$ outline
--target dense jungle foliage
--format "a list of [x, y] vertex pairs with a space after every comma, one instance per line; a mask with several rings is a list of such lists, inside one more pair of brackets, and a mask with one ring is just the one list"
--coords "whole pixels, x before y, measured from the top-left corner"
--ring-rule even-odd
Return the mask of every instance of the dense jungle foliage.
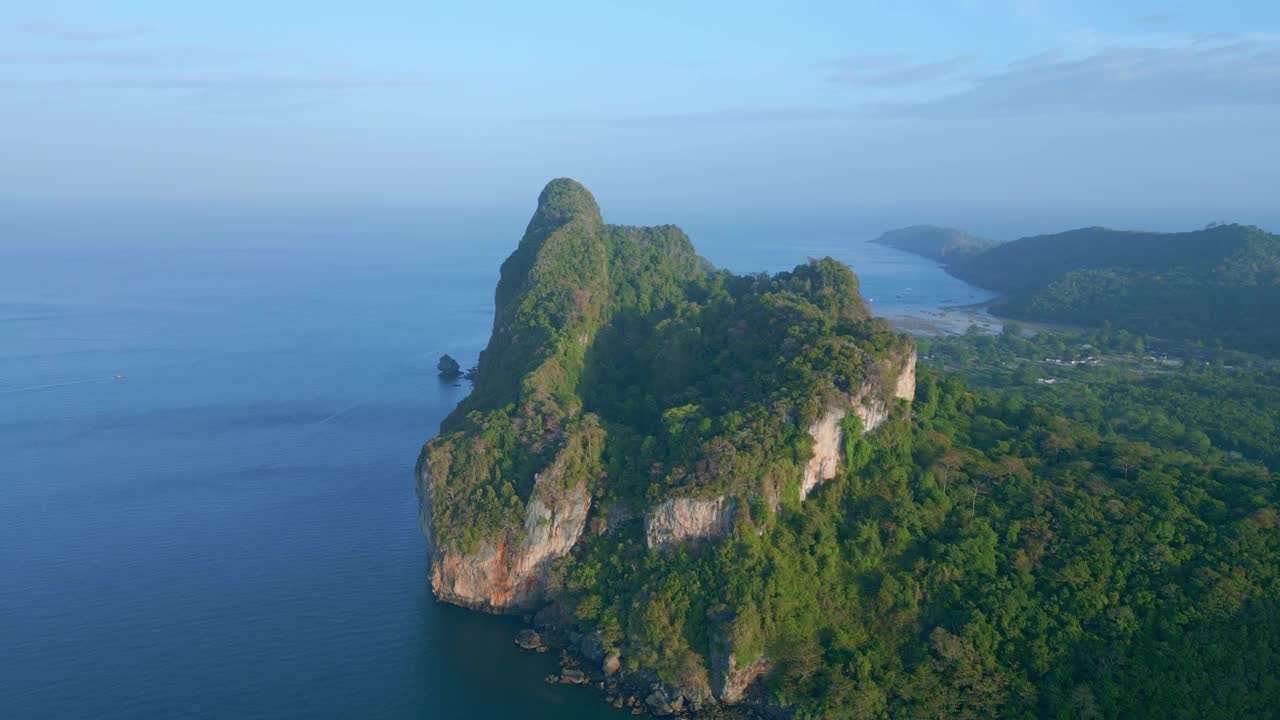
[[[607, 643], [624, 646], [630, 663], [659, 669], [667, 680], [694, 685], [705, 681], [710, 649], [728, 635], [744, 665], [762, 651], [776, 667], [767, 686], [772, 699], [812, 717], [1272, 718], [1280, 701], [1280, 518], [1277, 512], [1274, 419], [1280, 415], [1280, 377], [1273, 366], [1224, 367], [1221, 362], [1146, 357], [1128, 334], [1021, 337], [1014, 331], [1003, 337], [970, 336], [923, 343], [932, 361], [923, 367], [913, 409], [870, 435], [847, 442], [840, 476], [804, 501], [773, 514], [758, 506], [737, 518], [731, 540], [665, 554], [646, 551], [638, 532], [594, 536], [562, 565], [568, 596], [583, 630], [600, 627]], [[1080, 359], [1103, 356], [1098, 365], [1044, 364], [1043, 360]]]
[[1280, 324], [1274, 321], [1280, 309], [1280, 236], [1244, 225], [1215, 225], [1199, 231], [1182, 233], [1148, 233], [1089, 228], [1058, 234], [1025, 238], [955, 260], [947, 269], [961, 278], [1004, 294], [991, 308], [999, 315], [1033, 321], [1097, 327], [1107, 322], [1135, 333], [1207, 344], [1221, 343], [1253, 352], [1280, 353]]
[[[1173, 344], [1108, 326], [1086, 335], [1007, 333], [924, 340], [915, 402], [894, 401], [890, 420], [867, 435], [847, 417], [839, 472], [801, 502], [795, 489], [814, 442], [804, 428], [830, 403], [900, 367], [916, 348], [866, 312], [852, 271], [829, 258], [774, 275], [738, 276], [708, 268], [678, 229], [605, 226], [589, 193], [572, 181], [554, 181], [545, 191], [523, 242], [502, 269], [493, 336], [476, 371], [476, 388], [423, 451], [436, 489], [431, 510], [436, 539], [466, 553], [484, 542], [518, 536], [539, 474], [588, 485], [593, 497], [589, 530], [555, 566], [548, 586], [581, 632], [596, 632], [627, 664], [684, 687], [707, 688], [718, 655], [769, 667], [759, 694], [802, 717], [1073, 718], [1265, 718], [1280, 707], [1280, 510], [1277, 503], [1280, 377], [1273, 362], [1199, 342]], [[663, 551], [647, 549], [642, 514], [671, 495], [738, 497], [729, 537]], [[1267, 283], [1265, 267], [1235, 254], [1218, 268], [1246, 268]]]

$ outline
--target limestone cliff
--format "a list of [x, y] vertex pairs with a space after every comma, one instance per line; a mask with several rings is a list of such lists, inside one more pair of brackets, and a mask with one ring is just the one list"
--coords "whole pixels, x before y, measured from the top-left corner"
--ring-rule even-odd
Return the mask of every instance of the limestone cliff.
[[532, 497], [526, 504], [522, 532], [501, 535], [497, 540], [483, 540], [477, 548], [466, 552], [435, 542], [430, 517], [434, 500], [429, 465], [421, 467], [418, 487], [421, 526], [428, 543], [432, 587], [437, 599], [468, 607], [494, 612], [519, 611], [537, 607], [546, 597], [546, 570], [551, 561], [568, 553], [584, 531], [592, 500], [585, 477], [572, 478], [568, 487], [564, 486], [564, 464], [558, 462], [537, 477]]
[[[832, 402], [821, 417], [806, 429], [814, 441], [812, 458], [805, 464], [800, 486], [800, 499], [804, 500], [817, 486], [836, 477], [842, 455], [843, 431], [842, 421], [851, 413], [858, 417], [864, 433], [874, 431], [889, 417], [894, 399], [913, 400], [915, 390], [916, 356], [912, 345], [908, 344], [904, 349], [874, 365], [873, 370], [853, 394]], [[661, 502], [645, 515], [645, 532], [648, 548], [667, 550], [682, 542], [711, 539], [726, 536], [731, 529], [737, 499], [729, 496], [718, 496], [706, 499], [670, 498]]]
[[[837, 406], [828, 408], [822, 417], [809, 427], [808, 431], [814, 440], [813, 456], [806, 465], [800, 488], [800, 500], [806, 499], [809, 493], [819, 485], [834, 478], [837, 473], [843, 438], [841, 424], [849, 411], [847, 407]], [[869, 430], [874, 428], [863, 425]]]
[[648, 548], [666, 549], [683, 542], [721, 537], [727, 534], [732, 525], [733, 514], [736, 507], [736, 498], [719, 497], [708, 500], [701, 500], [690, 498], [671, 498], [660, 503], [645, 516], [645, 531]]
[[591, 502], [591, 487], [599, 476], [604, 433], [595, 416], [582, 411], [581, 402], [563, 389], [582, 371], [583, 351], [606, 322], [609, 264], [598, 207], [588, 191], [575, 182], [563, 179], [550, 182], [539, 197], [538, 207], [516, 251], [503, 264], [496, 294], [494, 329], [478, 364], [474, 392], [443, 422], [440, 436], [428, 442], [420, 459], [418, 477], [421, 523], [430, 548], [432, 589], [439, 600], [497, 612], [520, 611], [543, 601], [550, 562], [568, 553], [583, 532]]
[[859, 419], [864, 432], [870, 432], [880, 427], [890, 414], [893, 400], [898, 399], [910, 401], [914, 398], [916, 378], [916, 355], [912, 347], [900, 354], [890, 357], [878, 365], [878, 371], [866, 380], [847, 402], [839, 401], [830, 405], [822, 416], [807, 429], [814, 440], [814, 454], [806, 465], [800, 489], [800, 498], [805, 499], [817, 486], [836, 477], [842, 450], [843, 436], [842, 421], [851, 412]]

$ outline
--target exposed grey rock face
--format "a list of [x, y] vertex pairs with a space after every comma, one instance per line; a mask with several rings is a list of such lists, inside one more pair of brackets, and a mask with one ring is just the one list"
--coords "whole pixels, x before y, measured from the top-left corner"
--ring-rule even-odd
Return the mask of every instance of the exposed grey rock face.
[[699, 689], [682, 687], [668, 683], [656, 683], [651, 686], [651, 692], [644, 698], [644, 703], [653, 714], [660, 717], [699, 712], [713, 702], [706, 688]]
[[717, 698], [726, 705], [738, 704], [745, 698], [747, 689], [759, 678], [767, 676], [772, 669], [772, 665], [763, 653], [758, 655], [754, 661], [743, 667], [739, 667], [735, 655], [730, 651], [712, 652], [712, 686]]
[[567, 684], [583, 684], [589, 682], [589, 679], [583, 671], [575, 668], [563, 668], [559, 680], [559, 682]]
[[647, 544], [649, 548], [666, 549], [683, 542], [721, 537], [727, 534], [732, 525], [732, 519], [736, 506], [736, 498], [720, 497], [710, 500], [701, 500], [690, 498], [672, 498], [662, 502], [646, 515], [645, 522]]
[[515, 638], [516, 645], [525, 650], [536, 650], [543, 645], [542, 639], [536, 631], [526, 628], [518, 632]]
[[664, 688], [659, 688], [652, 691], [646, 698], [645, 703], [653, 714], [659, 717], [663, 717], [673, 715], [683, 710], [683, 695], [670, 693]]

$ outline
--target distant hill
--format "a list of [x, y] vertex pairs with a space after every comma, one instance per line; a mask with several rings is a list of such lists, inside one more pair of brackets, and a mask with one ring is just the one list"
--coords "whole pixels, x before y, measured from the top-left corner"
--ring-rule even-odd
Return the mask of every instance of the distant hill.
[[886, 232], [873, 242], [893, 247], [942, 262], [950, 262], [960, 257], [970, 256], [992, 248], [999, 244], [995, 241], [971, 235], [958, 229], [928, 225], [917, 225]]
[[1196, 340], [1261, 352], [1280, 353], [1280, 237], [1249, 225], [1216, 225], [1198, 231], [1178, 233], [1134, 232], [1095, 227], [1020, 239], [976, 253], [952, 256], [947, 264], [950, 273], [973, 284], [1003, 293], [991, 308], [994, 313], [1015, 319], [1097, 326], [1109, 321], [1116, 328], [1163, 337]]

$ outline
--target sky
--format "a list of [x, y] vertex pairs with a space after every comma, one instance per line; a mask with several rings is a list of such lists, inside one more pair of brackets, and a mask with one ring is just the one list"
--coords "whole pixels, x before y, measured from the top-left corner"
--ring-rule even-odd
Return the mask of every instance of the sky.
[[1262, 223], [1280, 215], [1280, 5], [1271, 0], [1154, 2], [1101, 0], [947, 0], [735, 2], [537, 2], [241, 2], [6, 0], [0, 9], [0, 207], [62, 212], [87, 207], [268, 207], [503, 208], [528, 206], [547, 179], [569, 175], [587, 184], [606, 207], [641, 215], [644, 208], [756, 212], [826, 210], [930, 215], [992, 212]]

